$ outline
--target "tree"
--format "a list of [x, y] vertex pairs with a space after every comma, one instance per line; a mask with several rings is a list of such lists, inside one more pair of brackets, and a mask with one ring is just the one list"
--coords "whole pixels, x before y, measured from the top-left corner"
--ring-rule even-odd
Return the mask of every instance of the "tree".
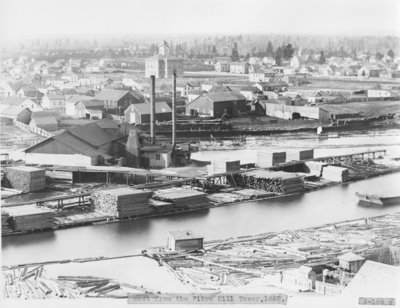
[[239, 54], [238, 49], [237, 42], [234, 42], [232, 50], [232, 54], [231, 57], [232, 61], [238, 61], [239, 59]]
[[325, 56], [323, 51], [320, 52], [319, 64], [325, 64], [326, 60]]
[[212, 53], [213, 55], [217, 55], [218, 51], [217, 53], [217, 49], [215, 45], [212, 47]]
[[287, 44], [289, 45], [284, 45], [283, 48], [283, 57], [286, 61], [287, 60], [291, 59], [294, 53], [294, 49], [291, 44]]
[[396, 57], [395, 56], [395, 55], [392, 49], [390, 49], [387, 53], [388, 56], [392, 58]]
[[383, 60], [381, 59], [385, 56], [379, 52], [377, 52], [375, 56], [376, 60], [381, 61], [379, 60]]
[[272, 45], [271, 41], [268, 41], [268, 43], [266, 51], [266, 56], [269, 57], [273, 57], [275, 56], [274, 53], [273, 45]]
[[246, 58], [244, 59], [249, 60], [250, 58], [250, 53], [247, 53]]
[[275, 61], [277, 66], [280, 66], [282, 64], [283, 52], [282, 48], [280, 47], [278, 47], [275, 53]]

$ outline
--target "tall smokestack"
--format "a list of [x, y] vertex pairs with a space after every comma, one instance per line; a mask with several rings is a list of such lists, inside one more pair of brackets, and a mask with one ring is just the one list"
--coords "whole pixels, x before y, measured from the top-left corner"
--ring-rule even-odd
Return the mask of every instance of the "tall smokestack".
[[151, 97], [150, 116], [150, 130], [151, 140], [151, 144], [155, 144], [155, 76], [153, 75], [150, 76], [151, 80]]
[[176, 145], [176, 70], [174, 70], [173, 73], [173, 88], [172, 107], [172, 143], [174, 149]]

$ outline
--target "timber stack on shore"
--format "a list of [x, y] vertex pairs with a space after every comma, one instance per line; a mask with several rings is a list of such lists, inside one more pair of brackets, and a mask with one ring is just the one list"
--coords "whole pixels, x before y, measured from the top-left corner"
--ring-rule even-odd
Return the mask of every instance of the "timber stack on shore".
[[54, 223], [55, 211], [44, 207], [40, 207], [33, 205], [26, 205], [22, 206], [18, 206], [8, 207], [4, 210], [10, 215], [9, 224], [14, 231], [22, 231], [35, 230], [48, 229], [53, 227]]
[[312, 149], [308, 149], [310, 150], [296, 150], [288, 151], [286, 154], [286, 161], [296, 161], [312, 159], [314, 158], [314, 150]]
[[155, 192], [154, 199], [162, 201], [171, 202], [175, 208], [197, 208], [206, 206], [208, 202], [207, 194], [199, 191], [189, 189], [181, 188], [168, 188], [170, 189], [165, 189]]
[[119, 218], [124, 218], [139, 215], [151, 214], [152, 210], [149, 206], [148, 201], [154, 192], [144, 190], [140, 190], [129, 188], [122, 188], [104, 189], [93, 192], [92, 196], [96, 210], [102, 212], [112, 215]]
[[322, 176], [324, 179], [336, 182], [344, 182], [348, 180], [349, 180], [349, 170], [346, 168], [335, 166], [327, 166], [323, 168], [322, 172]]
[[7, 184], [13, 188], [21, 191], [25, 193], [37, 191], [42, 190], [46, 187], [46, 183], [45, 170], [43, 169], [36, 168], [25, 166], [18, 166], [14, 167], [9, 167], [5, 168], [5, 180]]
[[[259, 189], [279, 194], [290, 194], [302, 192], [304, 189], [304, 183], [302, 179], [295, 174], [281, 171], [276, 172], [272, 172], [264, 170], [255, 170], [244, 173], [233, 175], [236, 185], [244, 187]], [[228, 181], [232, 181], [232, 180], [228, 178]]]

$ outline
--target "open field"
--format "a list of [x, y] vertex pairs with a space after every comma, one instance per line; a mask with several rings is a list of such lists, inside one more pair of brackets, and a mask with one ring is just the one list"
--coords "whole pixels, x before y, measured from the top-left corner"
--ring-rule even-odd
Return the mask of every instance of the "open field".
[[13, 125], [7, 126], [2, 125], [1, 128], [0, 138], [1, 152], [8, 152], [28, 147], [33, 145], [45, 139], [44, 137], [37, 135], [33, 133], [27, 132]]

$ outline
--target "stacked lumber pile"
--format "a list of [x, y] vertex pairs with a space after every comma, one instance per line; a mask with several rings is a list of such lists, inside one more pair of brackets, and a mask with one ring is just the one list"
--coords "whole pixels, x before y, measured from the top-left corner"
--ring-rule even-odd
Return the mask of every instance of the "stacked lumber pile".
[[157, 191], [154, 195], [154, 199], [163, 201], [172, 202], [175, 208], [198, 208], [206, 206], [208, 201], [207, 194], [194, 190], [182, 188], [168, 188], [170, 189], [165, 189]]
[[236, 160], [238, 161], [214, 161], [209, 165], [207, 165], [207, 169], [208, 175], [219, 174], [240, 171], [240, 160]]
[[7, 207], [5, 210], [10, 216], [9, 224], [14, 231], [24, 231], [33, 230], [53, 228], [54, 224], [54, 218], [56, 213], [54, 210], [43, 207], [39, 207], [34, 205], [25, 205], [19, 206]]
[[94, 202], [95, 208], [98, 211], [106, 213], [119, 218], [124, 218], [133, 216], [150, 214], [152, 210], [148, 205], [148, 201], [153, 193], [147, 190], [141, 190], [122, 187], [124, 188], [115, 188], [99, 190], [92, 193], [92, 198]]
[[45, 170], [43, 169], [36, 168], [24, 166], [18, 166], [14, 167], [9, 167], [5, 168], [5, 180], [7, 184], [11, 187], [19, 190], [25, 193], [35, 191], [42, 190], [46, 187], [46, 183]]
[[306, 167], [306, 171], [312, 175], [314, 175], [320, 177], [322, 176], [322, 171], [324, 166], [327, 166], [324, 163], [316, 161], [309, 161], [304, 163]]
[[310, 150], [298, 150], [288, 151], [286, 154], [287, 161], [296, 161], [312, 159], [314, 158], [314, 150], [312, 149], [308, 149]]
[[10, 215], [6, 212], [3, 210], [1, 210], [1, 229], [2, 235], [10, 233], [12, 231], [9, 225], [9, 221]]
[[80, 289], [85, 288], [84, 293], [92, 293], [103, 294], [108, 293], [112, 291], [120, 289], [120, 284], [111, 282], [111, 280], [107, 278], [102, 278], [90, 276], [58, 276], [57, 280], [64, 285], [75, 289], [80, 287]]
[[259, 151], [257, 154], [257, 160], [258, 166], [263, 167], [268, 167], [278, 165], [278, 164], [286, 162], [286, 152], [275, 152]]
[[328, 166], [324, 167], [322, 172], [322, 176], [324, 179], [336, 182], [344, 182], [348, 180], [349, 180], [349, 170], [346, 168], [335, 166]]
[[[235, 184], [242, 187], [248, 187], [257, 189], [261, 189], [266, 191], [275, 193], [280, 194], [291, 194], [301, 192], [304, 190], [304, 183], [301, 177], [291, 173], [281, 171], [275, 172], [268, 171], [264, 170], [254, 170], [245, 173], [239, 174], [234, 175]], [[228, 181], [232, 181], [232, 180], [228, 178]]]
[[158, 200], [150, 199], [148, 203], [150, 204], [148, 205], [156, 211], [159, 212], [167, 211], [173, 209], [173, 203], [171, 202], [162, 201]]

